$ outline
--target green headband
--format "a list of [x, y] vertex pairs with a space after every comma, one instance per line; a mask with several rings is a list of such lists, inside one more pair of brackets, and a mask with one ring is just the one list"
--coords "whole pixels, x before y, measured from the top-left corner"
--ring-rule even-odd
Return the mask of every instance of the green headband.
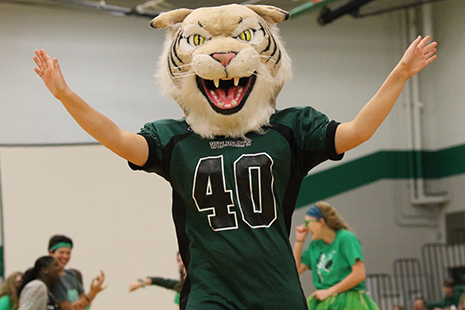
[[72, 245], [70, 243], [64, 242], [60, 242], [58, 243], [53, 246], [49, 248], [49, 251], [54, 251], [59, 248], [64, 247], [66, 247], [72, 249]]

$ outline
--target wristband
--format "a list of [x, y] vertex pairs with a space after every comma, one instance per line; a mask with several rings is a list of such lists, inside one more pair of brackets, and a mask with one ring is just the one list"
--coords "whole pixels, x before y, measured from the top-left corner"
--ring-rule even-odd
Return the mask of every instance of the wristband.
[[145, 288], [146, 284], [145, 279], [138, 279], [137, 281], [141, 283], [143, 288]]

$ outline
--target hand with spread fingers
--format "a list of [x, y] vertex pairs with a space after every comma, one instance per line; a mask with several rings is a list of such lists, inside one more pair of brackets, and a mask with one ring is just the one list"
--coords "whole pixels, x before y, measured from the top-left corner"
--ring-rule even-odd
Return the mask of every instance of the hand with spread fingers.
[[424, 37], [418, 36], [410, 45], [404, 54], [401, 60], [398, 64], [399, 68], [403, 69], [409, 78], [416, 74], [437, 58], [436, 51], [437, 42], [432, 42], [428, 44], [432, 37], [428, 36]]
[[71, 91], [65, 81], [60, 68], [57, 57], [53, 59], [42, 49], [38, 50], [34, 50], [36, 55], [33, 58], [37, 66], [34, 70], [41, 78], [44, 82], [46, 86], [53, 95], [58, 99], [59, 99]]

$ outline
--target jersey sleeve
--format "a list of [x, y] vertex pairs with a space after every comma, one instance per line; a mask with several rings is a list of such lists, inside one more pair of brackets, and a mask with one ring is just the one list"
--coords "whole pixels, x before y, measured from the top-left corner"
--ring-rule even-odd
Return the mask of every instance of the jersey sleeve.
[[344, 237], [341, 241], [341, 247], [344, 255], [346, 259], [350, 266], [352, 266], [355, 264], [357, 259], [363, 262], [363, 256], [362, 251], [361, 244], [357, 237], [352, 233], [348, 231], [345, 231]]
[[334, 121], [330, 121], [327, 116], [311, 107], [293, 107], [273, 113], [270, 124], [285, 137], [294, 151], [294, 162], [299, 169], [300, 173], [305, 176], [312, 168], [329, 159], [334, 160], [339, 160], [343, 158], [344, 154], [337, 154], [335, 146], [335, 134], [339, 123]]
[[149, 153], [147, 161], [143, 166], [139, 166], [129, 162], [128, 163], [131, 169], [136, 170], [142, 170], [148, 172], [153, 172], [165, 176], [166, 174], [164, 170], [163, 161], [163, 156], [162, 152], [163, 148], [158, 132], [156, 125], [153, 123], [147, 123], [141, 130], [138, 134], [142, 135], [146, 140], [149, 149]]
[[310, 150], [325, 151], [329, 159], [334, 160], [342, 160], [343, 154], [339, 155], [336, 153], [335, 144], [335, 134], [339, 123], [334, 121], [330, 121], [326, 115], [310, 107], [301, 108], [298, 118], [297, 126], [295, 132], [298, 143], [306, 150]]
[[179, 281], [180, 280], [169, 279], [158, 277], [149, 277], [151, 280], [151, 284], [154, 285], [160, 286], [169, 289], [174, 290], [176, 285]]

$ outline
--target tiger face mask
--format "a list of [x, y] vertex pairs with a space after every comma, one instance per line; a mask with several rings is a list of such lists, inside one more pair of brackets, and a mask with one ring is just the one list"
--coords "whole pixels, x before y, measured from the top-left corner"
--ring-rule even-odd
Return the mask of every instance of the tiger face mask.
[[168, 32], [163, 54], [160, 59], [157, 77], [164, 93], [173, 97], [181, 107], [187, 122], [195, 132], [208, 139], [218, 135], [236, 138], [244, 137], [246, 133], [253, 131], [260, 132], [264, 126], [268, 124], [270, 116], [274, 112], [276, 98], [286, 80], [291, 76], [290, 60], [279, 39], [275, 23], [285, 21], [288, 16], [287, 12], [273, 6], [255, 5], [233, 5], [204, 8], [194, 10], [182, 9], [171, 11], [160, 15], [151, 21], [150, 25], [155, 28], [167, 28]]

